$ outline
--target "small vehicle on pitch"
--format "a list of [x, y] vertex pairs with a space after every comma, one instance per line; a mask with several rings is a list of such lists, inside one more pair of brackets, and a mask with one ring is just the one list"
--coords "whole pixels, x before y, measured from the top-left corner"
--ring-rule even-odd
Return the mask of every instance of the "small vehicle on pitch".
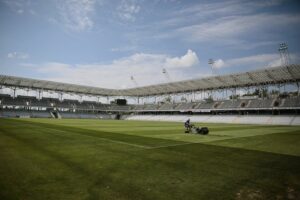
[[194, 125], [192, 123], [188, 129], [186, 129], [185, 133], [194, 133], [203, 135], [207, 135], [209, 133], [209, 129], [206, 127], [197, 127]]
[[206, 127], [197, 127], [193, 124], [190, 124], [190, 120], [188, 119], [185, 123], [184, 125], [186, 129], [185, 132], [186, 133], [193, 133], [197, 134], [206, 135], [209, 133], [209, 129]]

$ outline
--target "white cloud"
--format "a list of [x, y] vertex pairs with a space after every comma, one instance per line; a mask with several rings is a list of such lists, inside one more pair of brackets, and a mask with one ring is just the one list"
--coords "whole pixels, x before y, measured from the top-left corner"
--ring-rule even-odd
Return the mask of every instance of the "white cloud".
[[[257, 55], [249, 56], [224, 60], [220, 59], [216, 60], [213, 66], [214, 68], [218, 69], [226, 67], [242, 67], [246, 66], [265, 67], [274, 67], [282, 65], [281, 60], [279, 54], [259, 54]], [[295, 54], [291, 54], [290, 57], [290, 63], [296, 63], [300, 62], [299, 55]]]
[[238, 58], [230, 59], [226, 61], [224, 66], [242, 66], [252, 64], [267, 64], [274, 61], [275, 60], [279, 59], [279, 54], [258, 54], [260, 55], [256, 55], [244, 57]]
[[284, 0], [274, 0], [264, 1], [256, 0], [252, 1], [240, 0], [230, 0], [228, 1], [211, 1], [191, 4], [167, 14], [167, 18], [158, 21], [150, 26], [147, 26], [145, 33], [155, 26], [157, 31], [154, 33], [150, 31], [148, 36], [157, 39], [163, 39], [178, 38], [182, 40], [194, 43], [201, 43], [206, 42], [212, 45], [229, 45], [232, 47], [240, 49], [249, 49], [256, 48], [259, 46], [271, 45], [277, 42], [276, 36], [280, 35], [282, 29], [299, 26], [300, 24], [300, 14], [285, 13], [276, 13], [266, 12], [265, 9], [272, 7], [279, 6]]
[[218, 59], [214, 61], [213, 68], [219, 69], [220, 68], [224, 67], [225, 64], [223, 60], [222, 59]]
[[226, 1], [222, 1], [203, 3], [186, 7], [187, 8], [180, 10], [182, 11], [177, 12], [177, 14], [186, 14], [203, 17], [206, 17], [210, 15], [217, 16], [228, 15], [247, 14], [253, 12], [257, 12], [257, 9], [275, 6], [279, 5], [284, 1], [282, 0], [278, 0], [260, 1], [262, 0], [254, 1], [233, 0], [230, 0]]
[[[168, 71], [173, 80], [183, 80], [190, 76], [181, 70], [182, 67], [186, 68], [194, 65], [198, 59], [196, 53], [190, 50], [189, 50], [186, 55], [179, 57], [172, 57], [161, 54], [152, 54], [138, 53], [131, 56], [115, 60], [111, 63], [107, 64], [95, 64], [73, 65], [53, 62], [37, 65], [37, 71], [48, 78], [49, 80], [66, 82], [100, 87], [109, 88], [115, 88], [134, 87], [135, 85], [131, 79], [132, 75], [139, 86], [166, 82], [166, 78], [162, 72], [162, 68], [166, 66], [168, 67]], [[177, 65], [175, 67], [171, 64]]]
[[140, 11], [140, 6], [132, 0], [122, 0], [120, 4], [117, 8], [117, 11], [118, 15], [122, 20], [127, 21], [135, 21], [136, 17], [136, 16]]
[[274, 59], [274, 60], [269, 62], [267, 65], [267, 67], [276, 67], [282, 65], [282, 62], [280, 58], [276, 58], [278, 59]]
[[181, 57], [167, 58], [166, 60], [165, 67], [174, 68], [190, 67], [195, 65], [199, 63], [199, 61], [198, 57], [196, 53], [189, 49], [186, 54]]
[[[298, 54], [290, 54], [289, 57], [289, 63], [292, 64], [299, 63], [300, 61], [300, 55]], [[272, 61], [268, 63], [267, 67], [274, 67], [282, 65], [282, 62], [280, 58], [278, 57], [279, 58], [275, 59]]]
[[21, 52], [10, 52], [12, 53], [8, 53], [7, 58], [12, 59], [28, 59], [29, 58], [29, 54]]
[[32, 8], [32, 4], [31, 0], [3, 0], [4, 3], [14, 12], [20, 15], [25, 14], [23, 13], [28, 13], [32, 15], [36, 14], [35, 13], [35, 12]]
[[119, 47], [111, 48], [110, 51], [115, 52], [128, 52], [137, 50], [137, 46], [121, 46], [123, 47]]
[[234, 16], [230, 16], [219, 18], [203, 23], [182, 27], [176, 30], [176, 34], [182, 35], [186, 36], [186, 40], [191, 41], [201, 42], [206, 41], [218, 41], [227, 42], [223, 40], [231, 41], [235, 41], [239, 38], [243, 38], [243, 36], [247, 36], [251, 33], [256, 33], [261, 32], [267, 28], [274, 28], [283, 27], [287, 25], [296, 24], [300, 24], [300, 16], [287, 14], [282, 15], [264, 14], [258, 14], [254, 15], [240, 16], [241, 15]]
[[18, 12], [16, 13], [20, 14], [24, 13], [24, 10], [20, 9], [16, 11]]
[[93, 13], [94, 15], [96, 0], [66, 0], [64, 1], [57, 1], [57, 5], [59, 12], [61, 20], [60, 21], [64, 24], [67, 29], [74, 31], [82, 31], [91, 29], [94, 25], [92, 18]]
[[[282, 62], [280, 57], [279, 54], [257, 54], [259, 55], [255, 55], [237, 58], [227, 59], [228, 60], [219, 59], [215, 60], [213, 66], [214, 69], [229, 68], [229, 67], [252, 68], [272, 67], [276, 67], [282, 65]], [[296, 63], [300, 63], [300, 58], [299, 54], [291, 54], [290, 57], [290, 61], [289, 59], [290, 64]]]
[[43, 63], [42, 68], [37, 69], [41, 72], [46, 73], [51, 73], [55, 72], [54, 73], [58, 71], [68, 71], [70, 69], [71, 65], [62, 63], [54, 62], [49, 62], [44, 64]]
[[[136, 87], [135, 83], [131, 79], [132, 75], [139, 86], [163, 83], [168, 81], [162, 72], [162, 68], [166, 67], [172, 81], [176, 81], [202, 77], [212, 75], [203, 68], [187, 68], [193, 66], [199, 62], [198, 57], [192, 50], [188, 50], [186, 54], [182, 56], [174, 57], [162, 54], [153, 54], [137, 53], [130, 56], [115, 60], [113, 62], [105, 64], [101, 63], [89, 64], [78, 64], [73, 65], [64, 63], [52, 62], [37, 65], [31, 64], [22, 64], [22, 66], [26, 66], [31, 68], [40, 75], [39, 76], [49, 80], [100, 87], [105, 88], [121, 88]], [[277, 66], [281, 64], [278, 54], [259, 54], [261, 55], [256, 55], [238, 58], [228, 59], [227, 60], [217, 59], [214, 67], [219, 69], [225, 67], [238, 67], [247, 69], [251, 68], [272, 67]], [[291, 63], [299, 61], [299, 55], [291, 54]]]
[[[168, 18], [162, 19], [158, 19], [160, 20], [153, 24], [152, 23], [150, 29], [154, 26], [163, 29], [167, 28], [168, 34], [167, 32], [165, 36], [163, 33], [163, 37], [170, 36], [170, 31], [181, 30], [181, 28], [190, 27], [198, 25], [212, 25], [216, 23], [220, 19], [228, 17], [233, 17], [254, 16], [259, 14], [258, 9], [274, 6], [281, 4], [283, 0], [258, 1], [232, 0], [228, 0], [226, 1], [211, 1], [198, 3], [186, 4], [183, 8], [179, 9], [175, 9], [175, 11], [170, 12], [166, 13]], [[206, 24], [202, 22], [209, 22]]]

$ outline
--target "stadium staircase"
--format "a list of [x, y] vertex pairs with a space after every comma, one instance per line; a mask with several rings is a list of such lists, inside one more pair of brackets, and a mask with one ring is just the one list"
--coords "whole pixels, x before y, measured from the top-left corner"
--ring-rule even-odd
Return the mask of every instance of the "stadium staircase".
[[52, 117], [53, 118], [57, 119], [61, 119], [62, 118], [59, 112], [57, 111], [50, 111], [50, 113]]

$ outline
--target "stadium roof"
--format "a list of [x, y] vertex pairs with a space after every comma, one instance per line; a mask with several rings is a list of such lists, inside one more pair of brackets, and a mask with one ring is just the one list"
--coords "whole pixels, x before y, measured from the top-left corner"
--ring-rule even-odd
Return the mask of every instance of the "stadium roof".
[[0, 85], [11, 87], [24, 88], [59, 91], [63, 92], [78, 93], [89, 95], [104, 96], [143, 96], [160, 95], [174, 93], [190, 92], [194, 91], [209, 90], [230, 88], [239, 87], [244, 87], [271, 84], [300, 82], [300, 65], [295, 65], [282, 66], [264, 69], [248, 72], [209, 77], [175, 82], [166, 83], [120, 90], [116, 89], [109, 89], [87, 86], [65, 83], [41, 80], [10, 76], [0, 75]]

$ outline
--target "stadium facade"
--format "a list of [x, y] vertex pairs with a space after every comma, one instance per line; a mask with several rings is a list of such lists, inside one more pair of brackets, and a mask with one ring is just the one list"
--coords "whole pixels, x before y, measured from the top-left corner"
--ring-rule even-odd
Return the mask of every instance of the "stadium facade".
[[[64, 83], [10, 76], [0, 75], [0, 84], [3, 91], [9, 89], [12, 93], [3, 93], [0, 95], [1, 117], [38, 117], [61, 118], [118, 118], [122, 117], [128, 119], [184, 121], [187, 117], [192, 117], [194, 121], [211, 122], [238, 123], [296, 124], [300, 124], [300, 92], [299, 88], [300, 76], [300, 65], [287, 65], [272, 68], [268, 68], [254, 71], [195, 79], [126, 89], [109, 89]], [[103, 103], [99, 101], [100, 98], [115, 99], [134, 99], [137, 103], [121, 105], [116, 101]], [[97, 101], [89, 101], [65, 98], [67, 93], [82, 96], [96, 97]], [[18, 90], [32, 90], [36, 92], [37, 96], [17, 95]], [[43, 95], [46, 92], [55, 93], [59, 94], [59, 98], [47, 97]], [[296, 88], [296, 90], [288, 93], [285, 89], [291, 87]], [[242, 95], [238, 95], [237, 91], [242, 90], [247, 91]], [[145, 103], [145, 99], [152, 99], [153, 103]], [[180, 101], [173, 100], [179, 97]]]

